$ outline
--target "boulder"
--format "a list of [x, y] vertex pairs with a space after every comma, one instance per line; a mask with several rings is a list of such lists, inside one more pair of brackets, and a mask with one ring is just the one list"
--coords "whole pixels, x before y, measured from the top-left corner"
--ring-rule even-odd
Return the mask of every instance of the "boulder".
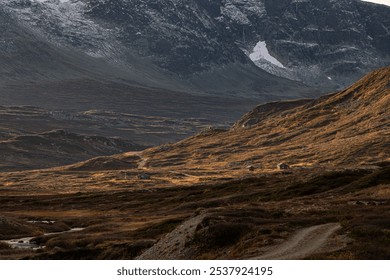
[[142, 173], [138, 175], [137, 178], [142, 180], [146, 180], [151, 178], [151, 176], [145, 173]]
[[281, 170], [285, 170], [290, 168], [290, 166], [284, 163], [281, 163], [277, 164], [277, 169]]

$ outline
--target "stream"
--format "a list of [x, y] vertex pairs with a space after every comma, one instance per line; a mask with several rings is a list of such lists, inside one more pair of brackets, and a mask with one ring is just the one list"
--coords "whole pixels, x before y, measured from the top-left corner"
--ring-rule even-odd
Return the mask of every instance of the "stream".
[[[31, 242], [32, 239], [37, 237], [39, 236], [35, 236], [31, 237], [26, 237], [8, 240], [2, 240], [0, 241], [9, 244], [12, 248], [19, 249], [30, 249], [35, 250], [44, 248], [46, 246], [40, 246], [33, 242]], [[84, 230], [86, 228], [73, 228], [71, 229], [66, 231], [58, 232], [47, 233], [42, 236], [56, 235], [58, 234], [58, 235], [66, 233], [76, 232]]]

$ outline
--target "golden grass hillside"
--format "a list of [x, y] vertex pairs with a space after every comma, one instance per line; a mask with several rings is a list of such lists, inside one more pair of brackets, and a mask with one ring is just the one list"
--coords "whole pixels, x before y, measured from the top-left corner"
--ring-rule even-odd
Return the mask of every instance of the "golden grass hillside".
[[[345, 90], [314, 100], [287, 101], [261, 105], [247, 114], [230, 129], [208, 129], [197, 135], [177, 143], [153, 148], [140, 152], [131, 152], [108, 157], [101, 157], [76, 164], [52, 169], [0, 173], [0, 198], [1, 226], [0, 259], [133, 259], [137, 258], [168, 259], [238, 259], [261, 258], [297, 236], [327, 228], [329, 232], [325, 237], [316, 235], [306, 236], [309, 240], [324, 239], [324, 244], [294, 257], [308, 259], [390, 259], [390, 253], [390, 145], [390, 66], [373, 72]], [[31, 237], [36, 250], [11, 247], [9, 239]], [[278, 163], [286, 163], [290, 168], [278, 169]]]

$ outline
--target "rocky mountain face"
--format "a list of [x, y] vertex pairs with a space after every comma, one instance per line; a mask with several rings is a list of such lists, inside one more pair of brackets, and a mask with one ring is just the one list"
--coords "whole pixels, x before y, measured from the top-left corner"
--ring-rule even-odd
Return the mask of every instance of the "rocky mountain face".
[[[2, 56], [10, 60], [10, 52], [26, 57], [20, 63], [31, 69], [33, 73], [50, 72], [44, 78], [56, 77], [61, 79], [80, 77], [119, 81], [148, 87], [190, 92], [237, 93], [254, 95], [263, 100], [307, 94], [308, 90], [296, 83], [274, 77], [256, 67], [235, 43], [226, 35], [222, 26], [200, 5], [195, 1], [100, 1], [88, 0], [70, 1], [5, 0], [0, 6], [5, 33], [4, 40], [8, 46]], [[1, 71], [19, 75], [22, 70], [13, 64]], [[18, 47], [19, 42], [24, 46]]]
[[[216, 1], [204, 1], [217, 12], [220, 6], [220, 13], [216, 13], [217, 20], [227, 28], [234, 39], [259, 67], [277, 75], [286, 77], [312, 85], [332, 85], [336, 87], [346, 86], [368, 71], [378, 67], [387, 65], [390, 60], [390, 22], [388, 18], [390, 7], [354, 0], [335, 1], [331, 0], [257, 0], [239, 1], [234, 0]], [[281, 63], [270, 60], [265, 53], [265, 49]], [[267, 47], [261, 50], [261, 43]], [[257, 56], [255, 51], [264, 53]]]
[[260, 68], [279, 76], [301, 81], [307, 84], [328, 88], [345, 86], [372, 69], [389, 63], [390, 23], [388, 19], [389, 7], [353, 0], [334, 1], [330, 0], [259, 0], [195, 0], [154, 1], [134, 0], [130, 1], [112, 0], [5, 0], [2, 5], [3, 10], [15, 17], [21, 24], [26, 25], [57, 46], [65, 46], [76, 50], [90, 58], [102, 59], [112, 65], [126, 69], [127, 78], [142, 84], [173, 88], [207, 91], [257, 91], [265, 93], [266, 81], [273, 79], [254, 67], [252, 61]]

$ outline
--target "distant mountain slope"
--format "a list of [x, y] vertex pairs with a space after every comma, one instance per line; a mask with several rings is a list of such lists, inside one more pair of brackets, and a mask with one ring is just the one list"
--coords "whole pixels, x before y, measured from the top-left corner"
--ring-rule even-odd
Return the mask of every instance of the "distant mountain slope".
[[[244, 1], [234, 0], [220, 1], [206, 0], [207, 5], [217, 11], [220, 5], [220, 13], [215, 14], [219, 21], [229, 29], [230, 33], [248, 55], [253, 54], [252, 58], [259, 67], [277, 75], [303, 81], [308, 84], [326, 86], [345, 87], [369, 71], [389, 64], [390, 42], [390, 7], [357, 0], [345, 0], [341, 1], [327, 0], [250, 0]], [[265, 52], [268, 52], [278, 60], [279, 64], [268, 58]], [[259, 49], [259, 43], [263, 44], [263, 49]], [[256, 55], [259, 50], [263, 53]]]
[[0, 167], [0, 171], [17, 171], [29, 169], [47, 168], [69, 164], [95, 157], [103, 155], [110, 155], [131, 150], [137, 150], [145, 148], [128, 141], [118, 138], [108, 138], [96, 136], [88, 136], [71, 133], [61, 130], [56, 130], [39, 134], [21, 135], [5, 140], [0, 140], [0, 156], [1, 160]]
[[[157, 55], [141, 52], [149, 49], [142, 45], [130, 35], [129, 30], [122, 30], [130, 27], [131, 18], [128, 14], [119, 22], [120, 17], [113, 14], [124, 12], [122, 5], [127, 7], [127, 13], [133, 11], [126, 1], [117, 1], [110, 6], [111, 1], [25, 1], [7, 0], [0, 3], [0, 105], [17, 106], [31, 105], [50, 111], [61, 111], [66, 115], [76, 115], [80, 112], [94, 110], [111, 112], [110, 119], [116, 119], [116, 123], [122, 123], [123, 114], [142, 116], [142, 121], [136, 121], [141, 132], [136, 132], [133, 125], [127, 130], [131, 133], [121, 132], [121, 136], [148, 145], [176, 141], [194, 133], [198, 127], [197, 120], [202, 119], [200, 126], [218, 123], [223, 125], [232, 122], [255, 104], [265, 101], [310, 96], [320, 93], [301, 84], [274, 76], [255, 67], [239, 48], [233, 46], [236, 59], [226, 59], [211, 69], [204, 62], [205, 57], [202, 53], [194, 63], [201, 63], [204, 67], [195, 74], [189, 62], [185, 62], [183, 68], [191, 69], [192, 74], [174, 73], [158, 62]], [[52, 125], [50, 129], [66, 128], [82, 134], [89, 130], [91, 126], [81, 127], [84, 122], [68, 122], [62, 126]], [[205, 35], [201, 33], [190, 39], [194, 49], [199, 48], [198, 39]], [[113, 136], [110, 129], [98, 129], [101, 136], [108, 137]], [[178, 59], [189, 59], [191, 52]], [[163, 127], [168, 133], [157, 134]], [[146, 28], [141, 20], [136, 22], [141, 27]], [[218, 40], [210, 39], [214, 44], [219, 45]], [[154, 129], [158, 116], [161, 120]], [[188, 25], [185, 32], [192, 33]], [[150, 134], [144, 133], [150, 129], [154, 131]], [[43, 120], [42, 127], [46, 126], [47, 122]], [[169, 52], [170, 59], [176, 57]], [[188, 124], [189, 128], [183, 128], [183, 124]], [[204, 50], [209, 50], [209, 46], [204, 46]], [[145, 124], [141, 129], [139, 122]], [[222, 56], [230, 54], [226, 52]]]
[[[30, 106], [0, 106], [0, 171], [33, 169], [51, 167], [74, 163], [99, 156], [105, 156], [128, 151], [133, 151], [168, 142], [176, 142], [191, 135], [213, 124], [206, 119], [202, 118], [184, 118], [153, 116], [152, 112], [145, 110], [137, 112], [142, 114], [117, 113], [109, 110], [93, 110], [83, 111], [51, 110]], [[219, 120], [222, 125], [223, 120]]]
[[7, 0], [0, 4], [1, 25], [4, 31], [1, 36], [4, 46], [0, 50], [0, 56], [2, 77], [0, 84], [10, 80], [22, 81], [57, 80], [64, 81], [86, 79], [99, 82], [106, 81], [138, 87], [156, 88], [181, 92], [210, 92], [239, 93], [265, 99], [300, 95], [309, 91], [297, 83], [275, 77], [255, 67], [236, 45], [220, 34], [213, 20], [194, 2], [188, 7], [182, 7], [183, 3], [177, 6], [174, 2], [151, 3], [140, 1], [131, 2], [125, 1], [39, 1], [29, 0], [25, 1]]
[[335, 1], [325, 0], [298, 1], [294, 0], [248, 0], [244, 1], [228, 0], [163, 1], [85, 0], [60, 1], [54, 0], [39, 1], [35, 0], [4, 0], [0, 7], [23, 25], [28, 27], [56, 46], [72, 48], [94, 60], [89, 63], [105, 62], [126, 72], [127, 79], [143, 84], [172, 89], [176, 88], [219, 92], [228, 90], [242, 93], [253, 92], [265, 93], [266, 79], [272, 79], [254, 66], [251, 60], [260, 68], [277, 75], [302, 81], [308, 84], [327, 88], [345, 86], [369, 71], [389, 63], [390, 23], [388, 19], [389, 7], [356, 0]]

